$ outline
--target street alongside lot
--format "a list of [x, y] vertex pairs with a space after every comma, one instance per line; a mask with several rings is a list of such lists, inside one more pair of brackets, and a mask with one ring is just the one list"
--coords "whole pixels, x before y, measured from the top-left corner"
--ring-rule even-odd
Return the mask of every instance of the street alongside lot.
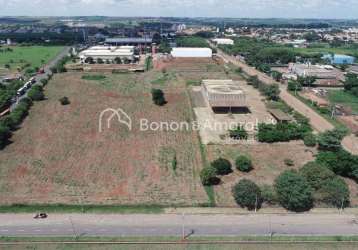
[[259, 236], [278, 235], [285, 235], [308, 236], [356, 235], [358, 231], [358, 217], [353, 214], [285, 214], [287, 215], [267, 214], [229, 215], [220, 214], [210, 215], [204, 215], [193, 214], [189, 215], [179, 214], [165, 214], [155, 215], [133, 214], [129, 215], [119, 214], [50, 214], [47, 219], [37, 220], [32, 218], [33, 214], [0, 214], [0, 235], [5, 236], [179, 236], [191, 234], [198, 236], [234, 236], [255, 235]]

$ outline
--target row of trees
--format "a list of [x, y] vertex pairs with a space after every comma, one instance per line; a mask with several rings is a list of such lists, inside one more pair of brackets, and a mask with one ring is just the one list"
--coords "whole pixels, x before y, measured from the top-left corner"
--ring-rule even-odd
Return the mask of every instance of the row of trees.
[[266, 84], [260, 81], [257, 76], [250, 76], [247, 81], [248, 85], [252, 85], [255, 88], [259, 90], [261, 94], [265, 96], [268, 100], [272, 100], [275, 101], [279, 100], [280, 90], [278, 85], [276, 84]]

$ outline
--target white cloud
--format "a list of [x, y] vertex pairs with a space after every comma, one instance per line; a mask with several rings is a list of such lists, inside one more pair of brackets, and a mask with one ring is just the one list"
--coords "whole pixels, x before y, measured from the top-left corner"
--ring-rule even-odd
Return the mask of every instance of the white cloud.
[[357, 18], [358, 4], [358, 0], [31, 0], [0, 0], [0, 15], [40, 15], [44, 16], [55, 15], [101, 15], [124, 16], [217, 16], [244, 17], [278, 17], [343, 18]]

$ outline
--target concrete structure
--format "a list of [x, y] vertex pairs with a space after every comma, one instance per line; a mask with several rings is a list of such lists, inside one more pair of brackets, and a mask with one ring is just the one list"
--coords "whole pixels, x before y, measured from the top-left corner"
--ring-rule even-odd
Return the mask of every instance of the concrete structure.
[[350, 67], [348, 71], [350, 72], [348, 73], [357, 74], [358, 76], [358, 65], [354, 65]]
[[216, 39], [212, 39], [212, 42], [218, 45], [234, 45], [234, 41], [232, 39], [222, 38], [214, 38]]
[[88, 62], [88, 58], [92, 58], [95, 62], [99, 59], [101, 59], [105, 62], [109, 61], [110, 63], [114, 63], [115, 58], [119, 58], [122, 60], [134, 61], [135, 60], [134, 51], [134, 47], [132, 46], [122, 46], [118, 47], [102, 46], [93, 46], [95, 47], [90, 47], [90, 48], [79, 53], [79, 57], [82, 63]]
[[336, 55], [327, 54], [322, 57], [322, 59], [326, 59], [327, 60], [332, 64], [339, 65], [348, 64], [350, 65], [354, 63], [355, 59], [355, 57], [350, 56], [346, 55], [334, 54]]
[[244, 92], [237, 83], [232, 80], [203, 80], [202, 84], [202, 88], [203, 94], [207, 99], [209, 103], [212, 108], [238, 108], [247, 107], [246, 96]]
[[173, 48], [171, 54], [174, 58], [211, 58], [212, 56], [212, 49], [208, 48]]

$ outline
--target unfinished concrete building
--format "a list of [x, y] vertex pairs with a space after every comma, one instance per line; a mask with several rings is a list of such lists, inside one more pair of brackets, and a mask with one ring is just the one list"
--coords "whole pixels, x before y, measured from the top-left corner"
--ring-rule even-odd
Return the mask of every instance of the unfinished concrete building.
[[202, 85], [202, 89], [204, 97], [206, 98], [210, 106], [214, 112], [220, 112], [218, 113], [227, 112], [248, 112], [248, 106], [246, 100], [246, 95], [237, 82], [232, 81], [234, 80], [203, 80]]

